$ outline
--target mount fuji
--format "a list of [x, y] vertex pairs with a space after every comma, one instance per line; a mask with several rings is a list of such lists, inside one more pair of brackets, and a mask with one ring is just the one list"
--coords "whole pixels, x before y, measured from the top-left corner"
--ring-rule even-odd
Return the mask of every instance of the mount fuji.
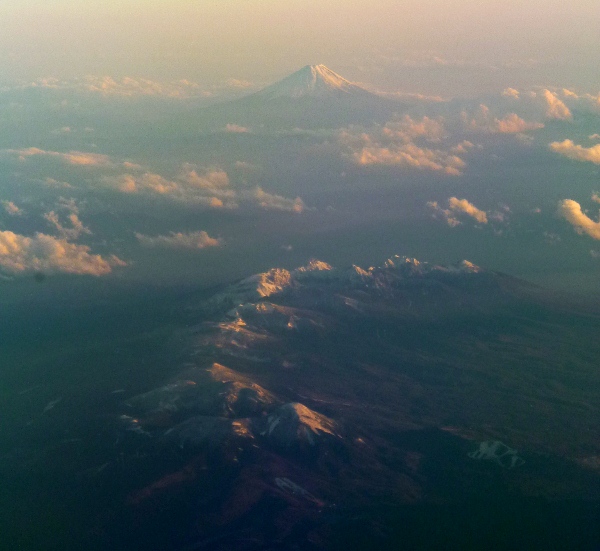
[[351, 82], [323, 65], [308, 65], [259, 91], [239, 99], [214, 106], [203, 111], [211, 126], [233, 124], [248, 126], [287, 128], [335, 128], [350, 124], [368, 124], [387, 121], [396, 112], [403, 110], [403, 105], [373, 93]]
[[321, 98], [349, 95], [365, 98], [375, 96], [363, 88], [347, 80], [324, 65], [308, 65], [279, 81], [257, 92], [254, 96], [265, 99], [314, 97]]

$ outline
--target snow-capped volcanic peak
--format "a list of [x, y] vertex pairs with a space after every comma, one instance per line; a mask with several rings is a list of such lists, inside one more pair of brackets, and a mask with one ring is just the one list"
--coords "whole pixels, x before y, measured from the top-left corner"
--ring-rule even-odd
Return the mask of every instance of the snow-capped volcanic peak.
[[342, 93], [345, 94], [357, 93], [362, 94], [369, 94], [366, 90], [352, 83], [330, 69], [323, 65], [307, 65], [298, 71], [258, 92], [258, 96], [273, 98], [285, 97], [290, 98], [299, 98], [305, 96], [323, 96]]

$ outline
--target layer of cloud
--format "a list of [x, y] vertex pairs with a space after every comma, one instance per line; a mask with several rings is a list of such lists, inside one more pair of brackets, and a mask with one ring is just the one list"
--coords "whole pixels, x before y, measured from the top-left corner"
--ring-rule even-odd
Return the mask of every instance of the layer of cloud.
[[[132, 195], [137, 194], [152, 196], [160, 196], [183, 203], [217, 209], [237, 209], [243, 204], [247, 206], [253, 205], [264, 209], [286, 211], [299, 213], [305, 211], [305, 206], [301, 198], [288, 198], [266, 192], [260, 187], [250, 188], [232, 185], [227, 173], [220, 168], [208, 169], [199, 169], [191, 164], [184, 164], [174, 177], [169, 178], [157, 173], [146, 171], [138, 164], [128, 161], [117, 161], [106, 155], [73, 151], [64, 153], [31, 147], [31, 148], [1, 150], [0, 153], [25, 162], [30, 158], [36, 158], [54, 160], [73, 167], [93, 167], [105, 172], [98, 179], [101, 187]], [[49, 213], [46, 218], [65, 238], [74, 239], [73, 231], [85, 232], [77, 217], [70, 215], [69, 219], [72, 227], [67, 230], [58, 220], [56, 213]], [[70, 184], [60, 182], [52, 178], [36, 180], [47, 186], [73, 188]], [[248, 169], [251, 165], [247, 163], [235, 167]], [[123, 168], [127, 171], [119, 173]]]
[[567, 139], [562, 142], [554, 142], [549, 145], [551, 150], [559, 154], [575, 160], [591, 162], [595, 164], [600, 164], [600, 144], [587, 148], [576, 144], [571, 140]]
[[117, 80], [109, 76], [100, 77], [94, 76], [87, 76], [81, 84], [81, 88], [85, 91], [99, 93], [105, 95], [112, 95], [129, 97], [136, 96], [159, 96], [172, 97], [209, 96], [212, 94], [198, 84], [187, 80], [172, 81], [166, 83], [140, 78], [124, 77]]
[[185, 79], [164, 81], [157, 81], [144, 78], [128, 76], [117, 78], [110, 76], [89, 75], [82, 78], [66, 79], [47, 77], [3, 87], [1, 91], [32, 89], [70, 91], [85, 94], [101, 95], [107, 97], [120, 97], [124, 98], [147, 97], [179, 99], [198, 98], [208, 98], [224, 93], [251, 89], [256, 86], [251, 82], [245, 80], [230, 78], [219, 84], [206, 85]]
[[569, 222], [576, 230], [580, 234], [586, 234], [594, 239], [600, 240], [600, 221], [595, 221], [586, 215], [582, 210], [580, 204], [573, 200], [569, 199], [566, 199], [559, 202], [558, 209], [558, 214]]
[[455, 155], [451, 155], [442, 151], [419, 147], [414, 144], [407, 144], [392, 148], [388, 147], [366, 146], [353, 154], [353, 160], [358, 164], [363, 166], [374, 165], [382, 165], [405, 166], [416, 168], [437, 171], [441, 171], [453, 175], [460, 175], [466, 165], [462, 159]]
[[24, 162], [31, 157], [40, 157], [44, 158], [55, 159], [65, 164], [74, 166], [105, 167], [115, 165], [107, 155], [77, 151], [72, 151], [65, 153], [44, 150], [34, 147], [20, 149], [11, 149], [3, 150], [2, 154], [9, 155], [16, 157], [20, 161]]
[[299, 196], [293, 199], [265, 192], [261, 187], [246, 189], [233, 187], [226, 172], [220, 169], [200, 171], [190, 165], [185, 165], [175, 179], [169, 179], [155, 173], [131, 174], [123, 174], [118, 176], [104, 177], [101, 181], [106, 185], [123, 193], [156, 195], [193, 205], [197, 205], [217, 209], [234, 209], [239, 208], [241, 204], [252, 205], [268, 210], [276, 210], [300, 213], [305, 210], [305, 204]]
[[478, 208], [466, 199], [459, 199], [456, 197], [450, 197], [448, 200], [448, 207], [444, 209], [435, 201], [427, 203], [427, 206], [435, 211], [435, 213], [440, 215], [445, 219], [449, 226], [453, 227], [462, 224], [458, 217], [460, 215], [465, 215], [474, 219], [479, 223], [484, 224], [488, 224], [488, 216], [486, 212]]
[[123, 193], [132, 194], [140, 194], [160, 196], [193, 205], [199, 205], [211, 208], [238, 208], [237, 193], [229, 187], [229, 180], [226, 173], [220, 170], [206, 171], [200, 174], [195, 170], [190, 170], [180, 173], [176, 179], [168, 179], [159, 174], [147, 172], [140, 174], [127, 173], [116, 176], [107, 176], [102, 178], [103, 184]]
[[70, 243], [65, 239], [55, 237], [38, 232], [33, 238], [7, 231], [1, 231], [0, 236], [0, 268], [14, 274], [39, 271], [48, 273], [61, 272], [66, 273], [99, 276], [109, 274], [114, 266], [126, 266], [125, 262], [115, 256], [105, 258], [99, 255], [90, 254], [90, 247]]
[[138, 233], [135, 234], [141, 245], [148, 247], [154, 247], [197, 250], [212, 247], [217, 247], [223, 244], [223, 240], [210, 237], [206, 231], [200, 231], [189, 233], [178, 233], [172, 232], [168, 235], [161, 235], [153, 237]]
[[357, 164], [363, 166], [375, 165], [404, 166], [427, 170], [439, 171], [454, 175], [460, 175], [466, 164], [454, 151], [431, 147], [427, 144], [440, 143], [447, 135], [442, 121], [425, 117], [419, 121], [415, 121], [408, 116], [401, 119], [388, 122], [383, 126], [376, 126], [364, 132], [357, 128], [351, 128], [341, 131], [338, 135], [338, 141], [344, 149], [346, 154]]

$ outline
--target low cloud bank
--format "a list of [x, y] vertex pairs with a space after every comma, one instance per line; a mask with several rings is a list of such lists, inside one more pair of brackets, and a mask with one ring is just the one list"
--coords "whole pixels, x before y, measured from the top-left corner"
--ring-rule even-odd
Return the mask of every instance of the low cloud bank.
[[126, 266], [125, 262], [113, 255], [107, 258], [94, 254], [90, 254], [90, 247], [69, 243], [65, 238], [58, 238], [38, 232], [34, 237], [28, 237], [4, 230], [0, 234], [0, 268], [14, 274], [36, 271], [53, 273], [58, 272], [99, 276], [109, 274], [114, 266]]

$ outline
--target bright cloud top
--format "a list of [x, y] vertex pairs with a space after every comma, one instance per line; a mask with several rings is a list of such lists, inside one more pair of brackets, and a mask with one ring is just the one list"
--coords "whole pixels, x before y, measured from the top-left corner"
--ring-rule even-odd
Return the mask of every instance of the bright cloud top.
[[217, 247], [223, 244], [223, 240], [210, 237], [206, 231], [200, 231], [189, 233], [178, 233], [172, 232], [168, 235], [161, 235], [154, 237], [147, 236], [139, 233], [135, 234], [139, 242], [146, 247], [155, 247], [181, 249], [199, 250], [210, 247]]
[[600, 240], [600, 221], [594, 221], [583, 212], [580, 204], [573, 200], [569, 199], [566, 199], [559, 202], [558, 209], [558, 214], [567, 220], [570, 224], [574, 226], [577, 232], [581, 234], [585, 233], [594, 239]]
[[576, 144], [571, 140], [567, 139], [562, 142], [552, 142], [549, 146], [552, 151], [564, 156], [575, 160], [591, 162], [595, 164], [600, 164], [600, 144], [587, 148]]
[[111, 273], [113, 266], [126, 266], [125, 262], [115, 256], [105, 258], [99, 255], [90, 254], [90, 247], [69, 243], [66, 239], [58, 238], [38, 232], [34, 237], [28, 237], [4, 230], [0, 235], [0, 268], [15, 274], [34, 271], [51, 272], [58, 272], [99, 276]]

